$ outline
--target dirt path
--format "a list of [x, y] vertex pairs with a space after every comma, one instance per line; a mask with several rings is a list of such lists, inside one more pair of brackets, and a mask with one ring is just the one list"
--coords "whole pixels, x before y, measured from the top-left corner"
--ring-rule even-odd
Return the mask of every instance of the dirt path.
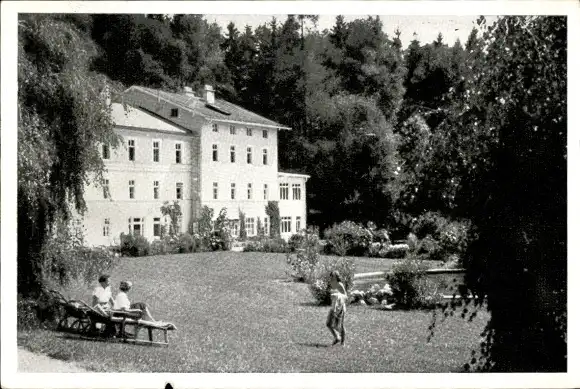
[[88, 371], [78, 366], [72, 362], [68, 362], [49, 357], [44, 355], [33, 353], [23, 348], [19, 347], [18, 350], [18, 372], [23, 373], [75, 373], [86, 372]]

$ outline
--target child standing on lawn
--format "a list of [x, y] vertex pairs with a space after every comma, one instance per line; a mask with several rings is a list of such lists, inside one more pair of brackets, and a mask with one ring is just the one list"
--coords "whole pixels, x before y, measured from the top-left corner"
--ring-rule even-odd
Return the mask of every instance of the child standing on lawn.
[[344, 346], [345, 338], [344, 318], [346, 310], [346, 305], [347, 293], [341, 277], [338, 271], [331, 271], [330, 278], [330, 284], [331, 308], [328, 315], [326, 324], [334, 337], [333, 346], [340, 342]]

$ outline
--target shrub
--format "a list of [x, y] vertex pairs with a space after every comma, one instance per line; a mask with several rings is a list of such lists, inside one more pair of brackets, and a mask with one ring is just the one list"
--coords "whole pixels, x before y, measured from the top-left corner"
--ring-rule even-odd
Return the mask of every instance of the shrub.
[[380, 255], [385, 258], [399, 259], [404, 258], [407, 253], [409, 250], [409, 246], [406, 244], [395, 244], [397, 245], [392, 245], [385, 249], [384, 255]]
[[227, 212], [226, 208], [222, 208], [219, 213], [215, 221], [214, 226], [214, 230], [211, 236], [210, 245], [212, 250], [229, 250], [231, 247], [233, 239], [231, 235], [228, 221], [227, 216]]
[[121, 233], [120, 239], [121, 243], [120, 247], [122, 255], [136, 257], [145, 256], [149, 255], [150, 245], [146, 238], [140, 235], [127, 234]]
[[403, 260], [394, 264], [391, 273], [387, 276], [387, 280], [391, 287], [393, 292], [393, 296], [397, 303], [408, 308], [419, 308], [430, 307], [434, 305], [438, 302], [436, 293], [437, 285], [425, 277], [425, 272], [428, 266], [416, 256], [408, 256]]
[[434, 260], [443, 260], [444, 253], [439, 244], [439, 242], [434, 239], [431, 235], [427, 235], [426, 237], [419, 241], [419, 244], [417, 248], [417, 254], [427, 259]]
[[468, 242], [468, 235], [471, 229], [471, 225], [469, 221], [463, 220], [449, 220], [437, 213], [431, 212], [427, 212], [416, 219], [412, 224], [412, 229], [418, 240], [414, 246], [418, 253], [432, 260], [447, 261], [450, 256], [454, 254], [461, 256], [465, 252]]
[[263, 241], [259, 240], [250, 240], [244, 245], [243, 250], [245, 252], [261, 252], [263, 249]]
[[40, 278], [45, 285], [55, 283], [62, 286], [67, 286], [74, 280], [83, 280], [86, 282], [92, 282], [101, 272], [110, 270], [117, 264], [118, 260], [112, 251], [104, 248], [90, 248], [80, 245], [80, 241], [70, 240], [68, 235], [65, 233], [59, 234], [48, 239], [41, 252], [40, 271]]
[[172, 204], [167, 201], [166, 200], [160, 210], [163, 216], [168, 216], [170, 220], [169, 233], [170, 236], [177, 236], [179, 229], [179, 221], [182, 215], [181, 208], [178, 201], [176, 201]]
[[257, 252], [280, 253], [287, 253], [289, 250], [288, 245], [284, 239], [280, 238], [264, 238], [256, 237], [252, 239], [249, 239], [244, 247], [244, 252]]
[[179, 236], [177, 243], [178, 253], [191, 253], [195, 250], [196, 246], [196, 243], [192, 235], [191, 235], [187, 233], [184, 233]]
[[269, 201], [265, 208], [265, 212], [268, 216], [270, 221], [270, 231], [265, 233], [272, 238], [276, 238], [280, 237], [280, 214], [278, 201]]
[[309, 282], [309, 289], [318, 304], [323, 305], [327, 305], [331, 303], [330, 294], [330, 273], [335, 270], [337, 270], [341, 276], [344, 284], [347, 291], [351, 289], [353, 283], [355, 267], [354, 260], [351, 258], [325, 258], [315, 265], [308, 282]]
[[158, 239], [160, 240], [154, 240], [150, 245], [150, 255], [162, 255], [166, 254], [170, 252], [168, 247], [166, 241], [162, 239]]
[[350, 221], [344, 221], [339, 224], [334, 225], [325, 231], [324, 235], [328, 243], [328, 249], [330, 252], [340, 256], [351, 255], [360, 256], [368, 254], [369, 247], [373, 239], [373, 235], [371, 231], [365, 228], [361, 225]]
[[239, 237], [242, 241], [243, 240], [247, 239], [247, 234], [245, 218], [245, 213], [243, 213], [240, 209], [239, 214], [239, 224], [240, 222]]
[[305, 235], [301, 233], [296, 233], [298, 234], [293, 234], [288, 241], [288, 245], [291, 252], [295, 252], [303, 243], [305, 239]]
[[416, 252], [417, 248], [418, 250], [419, 242], [417, 236], [413, 233], [412, 232], [408, 234], [407, 239], [407, 243], [410, 252]]
[[262, 251], [264, 252], [275, 253], [287, 253], [289, 250], [287, 242], [284, 239], [280, 238], [272, 238], [268, 239], [263, 240], [263, 246]]
[[53, 328], [58, 322], [60, 315], [57, 306], [54, 301], [49, 300], [43, 293], [39, 299], [23, 298], [19, 295], [17, 299], [17, 330], [26, 330], [42, 328]]
[[374, 223], [370, 222], [367, 225], [367, 230], [371, 232], [372, 238], [372, 242], [378, 243], [382, 246], [387, 246], [391, 244], [391, 240], [389, 234], [387, 230], [383, 228], [379, 229], [376, 229], [376, 227]]
[[291, 268], [289, 274], [295, 281], [302, 282], [309, 282], [311, 279], [312, 273], [319, 262], [320, 245], [319, 242], [317, 229], [307, 229], [301, 237], [300, 239], [294, 239], [297, 246], [295, 250], [298, 253], [294, 255], [288, 254], [287, 261]]

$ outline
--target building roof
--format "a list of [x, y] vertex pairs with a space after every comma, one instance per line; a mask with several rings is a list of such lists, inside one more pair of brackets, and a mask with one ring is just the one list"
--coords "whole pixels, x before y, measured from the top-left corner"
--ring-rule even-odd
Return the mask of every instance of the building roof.
[[130, 127], [154, 130], [174, 133], [177, 134], [190, 134], [190, 131], [150, 113], [138, 108], [136, 108], [118, 103], [111, 103], [112, 113], [112, 117], [113, 121], [116, 126]]
[[290, 130], [290, 128], [224, 100], [216, 98], [214, 104], [209, 104], [202, 98], [179, 93], [175, 93], [138, 86], [133, 86], [129, 88], [147, 93], [157, 97], [210, 120], [257, 126], [273, 127], [279, 129], [285, 129]]
[[306, 178], [306, 179], [310, 178], [310, 175], [306, 174], [291, 172], [285, 172], [279, 171], [278, 174], [279, 177], [287, 177]]

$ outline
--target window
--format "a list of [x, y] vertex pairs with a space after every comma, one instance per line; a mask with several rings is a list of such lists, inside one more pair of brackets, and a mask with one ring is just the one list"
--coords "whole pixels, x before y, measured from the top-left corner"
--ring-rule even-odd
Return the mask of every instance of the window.
[[253, 218], [246, 218], [246, 231], [248, 236], [252, 236], [255, 235], [255, 219]]
[[218, 146], [217, 144], [213, 144], [212, 147], [212, 160], [214, 161], [218, 161]]
[[175, 150], [176, 164], [181, 164], [182, 162], [182, 144], [180, 143], [176, 143], [175, 146]]
[[247, 190], [247, 199], [250, 200], [252, 199], [252, 184], [250, 183], [248, 183]]
[[267, 140], [268, 136], [268, 130], [262, 130], [262, 134], [263, 138], [266, 138]]
[[292, 184], [293, 201], [294, 200], [301, 200], [301, 185], [299, 184]]
[[144, 229], [144, 218], [129, 218], [129, 234], [136, 235], [143, 235]]
[[269, 224], [269, 220], [267, 216], [265, 217], [264, 218], [264, 233], [267, 237], [268, 236], [270, 235]]
[[176, 184], [176, 199], [183, 199], [183, 183], [179, 182], [177, 183]]
[[281, 232], [284, 233], [291, 232], [291, 217], [282, 217], [281, 220]]
[[153, 162], [159, 162], [160, 160], [160, 141], [153, 141]]
[[288, 183], [280, 183], [280, 200], [288, 200], [289, 196], [289, 192]]
[[236, 187], [235, 183], [231, 183], [231, 199], [235, 199], [236, 195]]
[[159, 199], [159, 181], [153, 181], [153, 198], [155, 199]]
[[236, 155], [235, 146], [230, 146], [230, 159], [231, 163], [235, 163], [236, 157]]
[[247, 162], [248, 164], [252, 164], [252, 149], [253, 148], [249, 147], [247, 149]]
[[130, 199], [134, 199], [135, 197], [135, 182], [134, 180], [130, 180], [129, 183], [129, 197]]
[[103, 229], [103, 236], [108, 237], [110, 236], [110, 220], [109, 218], [105, 218], [104, 220]]
[[102, 145], [102, 159], [110, 159], [110, 150], [109, 145]]
[[218, 199], [218, 184], [219, 183], [215, 182], [213, 184], [213, 200]]
[[131, 139], [129, 140], [128, 141], [128, 157], [130, 161], [135, 161], [135, 140]]
[[252, 129], [250, 128], [246, 128], [246, 132], [247, 136], [252, 136]]
[[264, 184], [263, 193], [263, 198], [264, 200], [268, 200], [268, 184]]
[[267, 165], [268, 163], [268, 151], [267, 149], [263, 149], [263, 165]]
[[161, 218], [159, 217], [155, 217], [153, 220], [153, 235], [156, 237], [160, 237], [161, 235]]
[[110, 198], [109, 180], [110, 179], [104, 179], [103, 188], [103, 195], [104, 199], [106, 199]]
[[230, 128], [230, 133], [231, 135], [235, 135], [236, 133], [236, 127], [234, 125], [230, 125], [229, 130]]
[[171, 117], [178, 117], [178, 112], [179, 112], [177, 108], [172, 108], [171, 111]]
[[215, 122], [213, 125], [212, 123], [212, 131], [217, 133], [218, 131], [218, 126]]
[[296, 230], [295, 230], [297, 233], [300, 232], [301, 228], [301, 218], [302, 217], [298, 216], [296, 218]]

